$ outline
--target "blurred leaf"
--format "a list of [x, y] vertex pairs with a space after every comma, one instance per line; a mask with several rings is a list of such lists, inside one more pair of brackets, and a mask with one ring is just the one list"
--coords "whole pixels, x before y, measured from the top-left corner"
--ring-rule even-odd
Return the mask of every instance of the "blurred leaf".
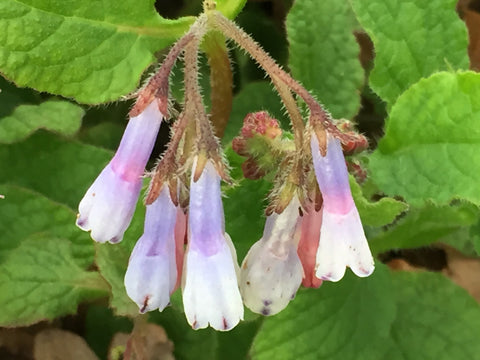
[[429, 200], [439, 204], [447, 204], [454, 198], [464, 199], [480, 205], [480, 183], [477, 178], [480, 171], [480, 93], [480, 74], [469, 72], [455, 74], [442, 72], [420, 81], [401, 95], [392, 109], [385, 131], [385, 137], [380, 141], [377, 149], [370, 158], [370, 168], [372, 178], [382, 191], [391, 196], [400, 195], [413, 205], [420, 205]]
[[3, 0], [0, 4], [0, 27], [5, 30], [0, 37], [0, 71], [19, 86], [29, 86], [38, 90], [73, 98], [82, 103], [99, 103], [114, 100], [132, 91], [137, 87], [141, 74], [155, 60], [154, 52], [166, 47], [185, 32], [194, 20], [190, 17], [171, 20], [162, 18], [155, 11], [152, 0], [127, 0], [119, 2], [108, 0], [94, 2], [88, 1], [61, 1]]
[[77, 209], [78, 204], [86, 191], [112, 156], [112, 152], [92, 146], [66, 140], [47, 132], [39, 131], [23, 142], [7, 145], [0, 145], [0, 163], [2, 167], [0, 174], [0, 183], [5, 182], [16, 184], [37, 191], [54, 200], [67, 205], [72, 209]]
[[252, 358], [256, 360], [269, 359], [285, 360], [289, 359], [368, 360], [382, 358], [378, 356], [385, 350], [388, 331], [395, 316], [395, 308], [389, 273], [384, 266], [378, 266], [371, 277], [364, 279], [357, 278], [349, 271], [340, 283], [324, 282], [320, 289], [305, 289], [298, 292], [295, 300], [291, 302], [287, 308], [277, 315], [266, 318], [254, 342]]
[[10, 114], [18, 105], [27, 104], [38, 104], [41, 98], [39, 93], [27, 88], [18, 88], [13, 84], [0, 75], [0, 118]]
[[351, 118], [358, 112], [360, 105], [360, 89], [363, 85], [364, 75], [359, 59], [359, 46], [356, 41], [353, 32], [355, 22], [353, 13], [348, 1], [326, 0], [318, 2], [307, 0], [296, 0], [288, 15], [286, 24], [290, 49], [290, 60], [289, 65], [293, 74], [306, 88], [311, 90], [318, 99], [332, 114], [333, 118]]
[[18, 326], [27, 325], [44, 320], [51, 320], [62, 315], [75, 313], [77, 306], [81, 301], [106, 296], [108, 292], [107, 285], [97, 272], [88, 272], [80, 267], [74, 257], [70, 242], [65, 239], [55, 238], [50, 234], [37, 234], [22, 240], [19, 246], [7, 252], [0, 264], [0, 305], [3, 309], [0, 313], [0, 326]]
[[243, 8], [246, 2], [246, 0], [215, 0], [216, 6], [216, 10], [220, 11], [223, 15], [229, 18], [233, 19]]
[[93, 352], [82, 337], [72, 332], [54, 328], [43, 330], [36, 335], [34, 349], [34, 360], [41, 360], [64, 359], [75, 360], [98, 360], [97, 356]]
[[0, 119], [0, 143], [12, 143], [23, 139], [27, 137], [38, 129], [42, 128], [65, 135], [70, 136], [74, 134], [79, 130], [84, 112], [82, 108], [66, 101], [46, 101], [39, 105], [21, 105], [16, 108], [12, 114]]
[[359, 184], [355, 180], [353, 176], [350, 176], [350, 185], [353, 197], [357, 208], [360, 214], [363, 225], [378, 227], [392, 223], [398, 215], [399, 215], [409, 207], [406, 203], [391, 198], [385, 197], [375, 202], [370, 201], [365, 197]]
[[372, 251], [379, 253], [390, 249], [411, 248], [415, 248], [427, 245], [437, 241], [441, 238], [457, 231], [463, 227], [470, 226], [476, 223], [480, 215], [480, 210], [472, 204], [466, 203], [440, 207], [430, 204], [428, 204], [421, 208], [411, 208], [404, 218], [400, 219], [397, 223], [386, 231], [374, 238], [369, 239]]
[[85, 338], [89, 345], [101, 359], [106, 359], [109, 347], [110, 344], [114, 335], [118, 332], [130, 333], [133, 327], [132, 321], [128, 318], [114, 316], [112, 310], [106, 307], [97, 305], [91, 305], [88, 308], [85, 320]]
[[377, 94], [391, 106], [399, 95], [423, 77], [427, 77], [436, 71], [450, 69], [468, 69], [469, 65], [467, 50], [468, 40], [465, 25], [459, 18], [455, 10], [456, 0], [422, 0], [412, 1], [390, 0], [353, 0], [352, 5], [359, 21], [373, 41], [375, 49], [375, 66], [370, 75], [370, 85]]
[[246, 321], [242, 322], [229, 332], [218, 332], [210, 328], [198, 330], [193, 330], [187, 323], [184, 313], [173, 306], [167, 308], [162, 312], [154, 312], [150, 313], [150, 319], [164, 328], [167, 332], [168, 336], [175, 344], [174, 355], [177, 360], [221, 360], [225, 359], [234, 360], [243, 360], [248, 358], [247, 353], [250, 348], [253, 339], [260, 325], [261, 320]]
[[272, 116], [280, 121], [284, 129], [289, 124], [283, 114], [281, 102], [278, 96], [270, 83], [261, 81], [263, 82], [254, 82], [248, 84], [234, 97], [232, 111], [225, 132], [222, 142], [226, 144], [231, 141], [234, 137], [238, 135], [240, 130], [243, 125], [243, 120], [248, 113], [264, 110], [268, 111]]
[[52, 238], [65, 239], [71, 241], [71, 251], [74, 262], [83, 269], [93, 264], [94, 250], [92, 242], [87, 234], [79, 230], [75, 225], [75, 213], [67, 207], [54, 202], [37, 193], [16, 186], [0, 185], [0, 193], [5, 194], [5, 199], [0, 200], [1, 215], [0, 220], [0, 261], [18, 248], [24, 239], [29, 238], [37, 234], [43, 234]]

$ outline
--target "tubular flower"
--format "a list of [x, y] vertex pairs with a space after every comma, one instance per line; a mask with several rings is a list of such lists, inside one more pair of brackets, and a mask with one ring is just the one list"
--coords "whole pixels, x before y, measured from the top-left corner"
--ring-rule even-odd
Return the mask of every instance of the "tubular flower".
[[316, 258], [316, 276], [322, 280], [339, 281], [344, 275], [346, 266], [350, 267], [357, 276], [364, 277], [368, 276], [374, 271], [374, 263], [363, 229], [358, 212], [351, 194], [347, 169], [341, 146], [340, 141], [327, 133], [327, 149], [325, 157], [320, 152], [319, 143], [315, 133], [311, 137], [311, 148], [316, 178], [323, 198], [323, 209], [322, 224], [319, 245]]
[[197, 157], [194, 162], [190, 187], [190, 196], [188, 220], [188, 245], [184, 262], [183, 283], [183, 300], [186, 317], [190, 325], [195, 329], [204, 328], [209, 325], [218, 330], [228, 330], [234, 327], [243, 317], [243, 305], [238, 287], [236, 271], [238, 267], [236, 260], [236, 254], [230, 239], [224, 228], [224, 217], [220, 186], [220, 177], [211, 160], [207, 162], [198, 180], [194, 181], [194, 175], [197, 163]]
[[299, 200], [295, 197], [281, 214], [274, 213], [267, 217], [264, 232], [262, 238], [252, 246], [242, 264], [240, 275], [240, 286], [245, 305], [254, 312], [266, 315], [273, 315], [283, 310], [294, 297], [302, 281], [303, 273], [302, 266], [297, 251], [300, 234]]
[[110, 162], [103, 170], [87, 191], [79, 205], [79, 212], [77, 220], [77, 226], [86, 231], [91, 231], [91, 236], [95, 241], [103, 243], [108, 241], [114, 243], [121, 241], [124, 233], [129, 225], [133, 215], [142, 184], [142, 176], [147, 162], [150, 156], [163, 117], [158, 109], [157, 102], [153, 100], [141, 114], [130, 119], [116, 154]]
[[300, 240], [297, 251], [303, 267], [304, 275], [302, 282], [302, 285], [306, 287], [317, 288], [322, 284], [322, 280], [316, 277], [315, 274], [316, 256], [318, 249], [322, 219], [322, 210], [318, 211], [315, 210], [314, 206], [311, 206], [308, 212], [304, 213], [302, 219]]
[[128, 296], [138, 305], [142, 313], [156, 309], [162, 310], [169, 304], [170, 294], [174, 291], [177, 280], [177, 272], [175, 242], [175, 229], [177, 218], [177, 208], [171, 200], [168, 186], [163, 186], [159, 196], [152, 204], [147, 206], [145, 222], [144, 233], [137, 242], [130, 258], [124, 282]]

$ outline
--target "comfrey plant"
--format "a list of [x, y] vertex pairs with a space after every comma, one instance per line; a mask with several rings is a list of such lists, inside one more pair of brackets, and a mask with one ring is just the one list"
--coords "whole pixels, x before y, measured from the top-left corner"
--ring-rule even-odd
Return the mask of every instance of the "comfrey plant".
[[[210, 326], [218, 330], [231, 330], [243, 317], [243, 304], [255, 312], [271, 316], [284, 309], [294, 297], [301, 284], [307, 287], [320, 287], [322, 280], [339, 281], [348, 266], [359, 277], [369, 276], [374, 271], [374, 262], [349, 187], [349, 177], [342, 148], [351, 151], [366, 144], [365, 138], [346, 127], [340, 129], [318, 102], [302, 86], [283, 70], [242, 30], [216, 10], [213, 4], [207, 2], [203, 13], [185, 35], [173, 46], [158, 71], [139, 92], [118, 151], [89, 189], [80, 203], [77, 224], [81, 229], [91, 232], [91, 237], [98, 242], [118, 243], [129, 225], [139, 196], [146, 167], [162, 120], [172, 118], [169, 106], [169, 75], [177, 59], [183, 53], [185, 90], [182, 110], [174, 119], [171, 138], [167, 149], [153, 171], [145, 175], [151, 179], [145, 202], [147, 207], [144, 232], [132, 252], [125, 278], [126, 291], [142, 313], [157, 309], [162, 310], [170, 303], [170, 296], [178, 286], [182, 286], [184, 310], [189, 324], [195, 329]], [[244, 176], [254, 179], [271, 175], [274, 179], [262, 238], [252, 246], [239, 269], [234, 244], [225, 230], [221, 180], [230, 183], [228, 168], [216, 135], [222, 134], [225, 123], [206, 113], [198, 81], [198, 60], [200, 44], [205, 37], [220, 34], [232, 40], [254, 58], [270, 78], [284, 105], [292, 123], [293, 137], [284, 136], [277, 122], [264, 111], [247, 115], [241, 133], [233, 142], [233, 148], [239, 154], [247, 158], [243, 165]], [[308, 117], [305, 122], [300, 101], [308, 108]]]

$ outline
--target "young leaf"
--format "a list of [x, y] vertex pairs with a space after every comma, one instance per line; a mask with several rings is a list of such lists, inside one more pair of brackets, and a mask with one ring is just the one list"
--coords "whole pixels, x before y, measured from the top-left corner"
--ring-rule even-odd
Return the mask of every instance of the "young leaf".
[[193, 18], [181, 18], [177, 20], [164, 19], [155, 12], [153, 0], [126, 0], [118, 2], [109, 0], [104, 0], [93, 3], [89, 1], [57, 1], [5, 0], [0, 3], [0, 28], [5, 29], [0, 36], [0, 72], [20, 86], [29, 86], [38, 90], [73, 98], [82, 103], [101, 103], [117, 99], [121, 96], [133, 91], [138, 85], [141, 74], [154, 60], [154, 53], [167, 46], [184, 33], [192, 22]]
[[373, 252], [379, 253], [390, 249], [413, 248], [424, 246], [440, 240], [441, 237], [454, 233], [463, 227], [470, 226], [476, 223], [479, 217], [480, 213], [479, 209], [472, 204], [466, 203], [444, 206], [440, 207], [429, 204], [421, 208], [411, 208], [404, 218], [400, 219], [396, 224], [376, 237], [369, 239], [370, 246]]
[[377, 94], [391, 106], [399, 95], [423, 77], [427, 77], [436, 71], [450, 69], [468, 69], [469, 63], [467, 52], [468, 39], [466, 29], [455, 10], [456, 0], [420, 0], [412, 1], [390, 0], [353, 0], [352, 4], [359, 22], [367, 32], [373, 41], [375, 49], [375, 65], [370, 75], [370, 85]]
[[350, 176], [350, 186], [355, 203], [361, 217], [362, 223], [367, 226], [380, 227], [392, 223], [398, 215], [399, 215], [409, 207], [406, 203], [391, 198], [385, 197], [376, 202], [372, 202], [367, 199], [362, 192], [362, 189], [352, 176]]
[[354, 16], [348, 1], [325, 0], [317, 2], [306, 0], [296, 0], [288, 15], [286, 24], [290, 49], [290, 60], [289, 65], [294, 76], [303, 83], [306, 88], [311, 90], [335, 118], [351, 118], [358, 112], [360, 104], [360, 96], [359, 91], [363, 84], [364, 75], [359, 60], [359, 48], [353, 33]]
[[12, 114], [0, 119], [0, 143], [12, 143], [23, 139], [27, 137], [38, 129], [42, 128], [68, 136], [74, 134], [79, 130], [84, 112], [81, 107], [65, 101], [46, 101], [39, 105], [21, 105], [16, 108]]
[[389, 195], [401, 195], [410, 204], [420, 206], [429, 199], [438, 204], [447, 204], [454, 198], [464, 199], [480, 205], [480, 183], [477, 178], [480, 171], [480, 126], [480, 75], [472, 72], [454, 73], [441, 72], [420, 81], [400, 96], [391, 111], [385, 131], [385, 135], [370, 159], [371, 176], [380, 189]]

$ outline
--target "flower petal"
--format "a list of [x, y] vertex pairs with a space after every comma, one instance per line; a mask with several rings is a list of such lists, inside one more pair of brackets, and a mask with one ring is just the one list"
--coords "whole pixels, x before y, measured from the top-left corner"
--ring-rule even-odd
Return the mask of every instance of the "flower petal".
[[[220, 177], [211, 161], [207, 161], [204, 170], [197, 181], [191, 180], [188, 222], [188, 245], [184, 263], [183, 298], [185, 313], [188, 321], [194, 329], [204, 328], [209, 325], [218, 330], [228, 330], [234, 327], [243, 317], [243, 307], [237, 281], [236, 268], [236, 255], [231, 249], [229, 236], [224, 232], [224, 217], [220, 186]], [[195, 173], [197, 159], [195, 159], [192, 174]]]
[[136, 302], [142, 313], [156, 309], [163, 310], [168, 304], [170, 300], [170, 295], [174, 290], [177, 279], [177, 271], [175, 251], [175, 227], [177, 216], [177, 209], [170, 198], [168, 186], [164, 186], [158, 198], [152, 204], [147, 206], [144, 233], [137, 243], [131, 255], [125, 278], [125, 285], [127, 293], [132, 300]]
[[155, 100], [138, 116], [130, 119], [117, 152], [112, 160], [104, 169], [87, 191], [79, 206], [79, 213], [77, 221], [77, 226], [86, 231], [91, 231], [91, 236], [94, 240], [102, 243], [107, 241], [114, 243], [121, 241], [124, 233], [129, 225], [134, 212], [142, 184], [142, 176], [147, 162], [152, 150], [162, 119]]

